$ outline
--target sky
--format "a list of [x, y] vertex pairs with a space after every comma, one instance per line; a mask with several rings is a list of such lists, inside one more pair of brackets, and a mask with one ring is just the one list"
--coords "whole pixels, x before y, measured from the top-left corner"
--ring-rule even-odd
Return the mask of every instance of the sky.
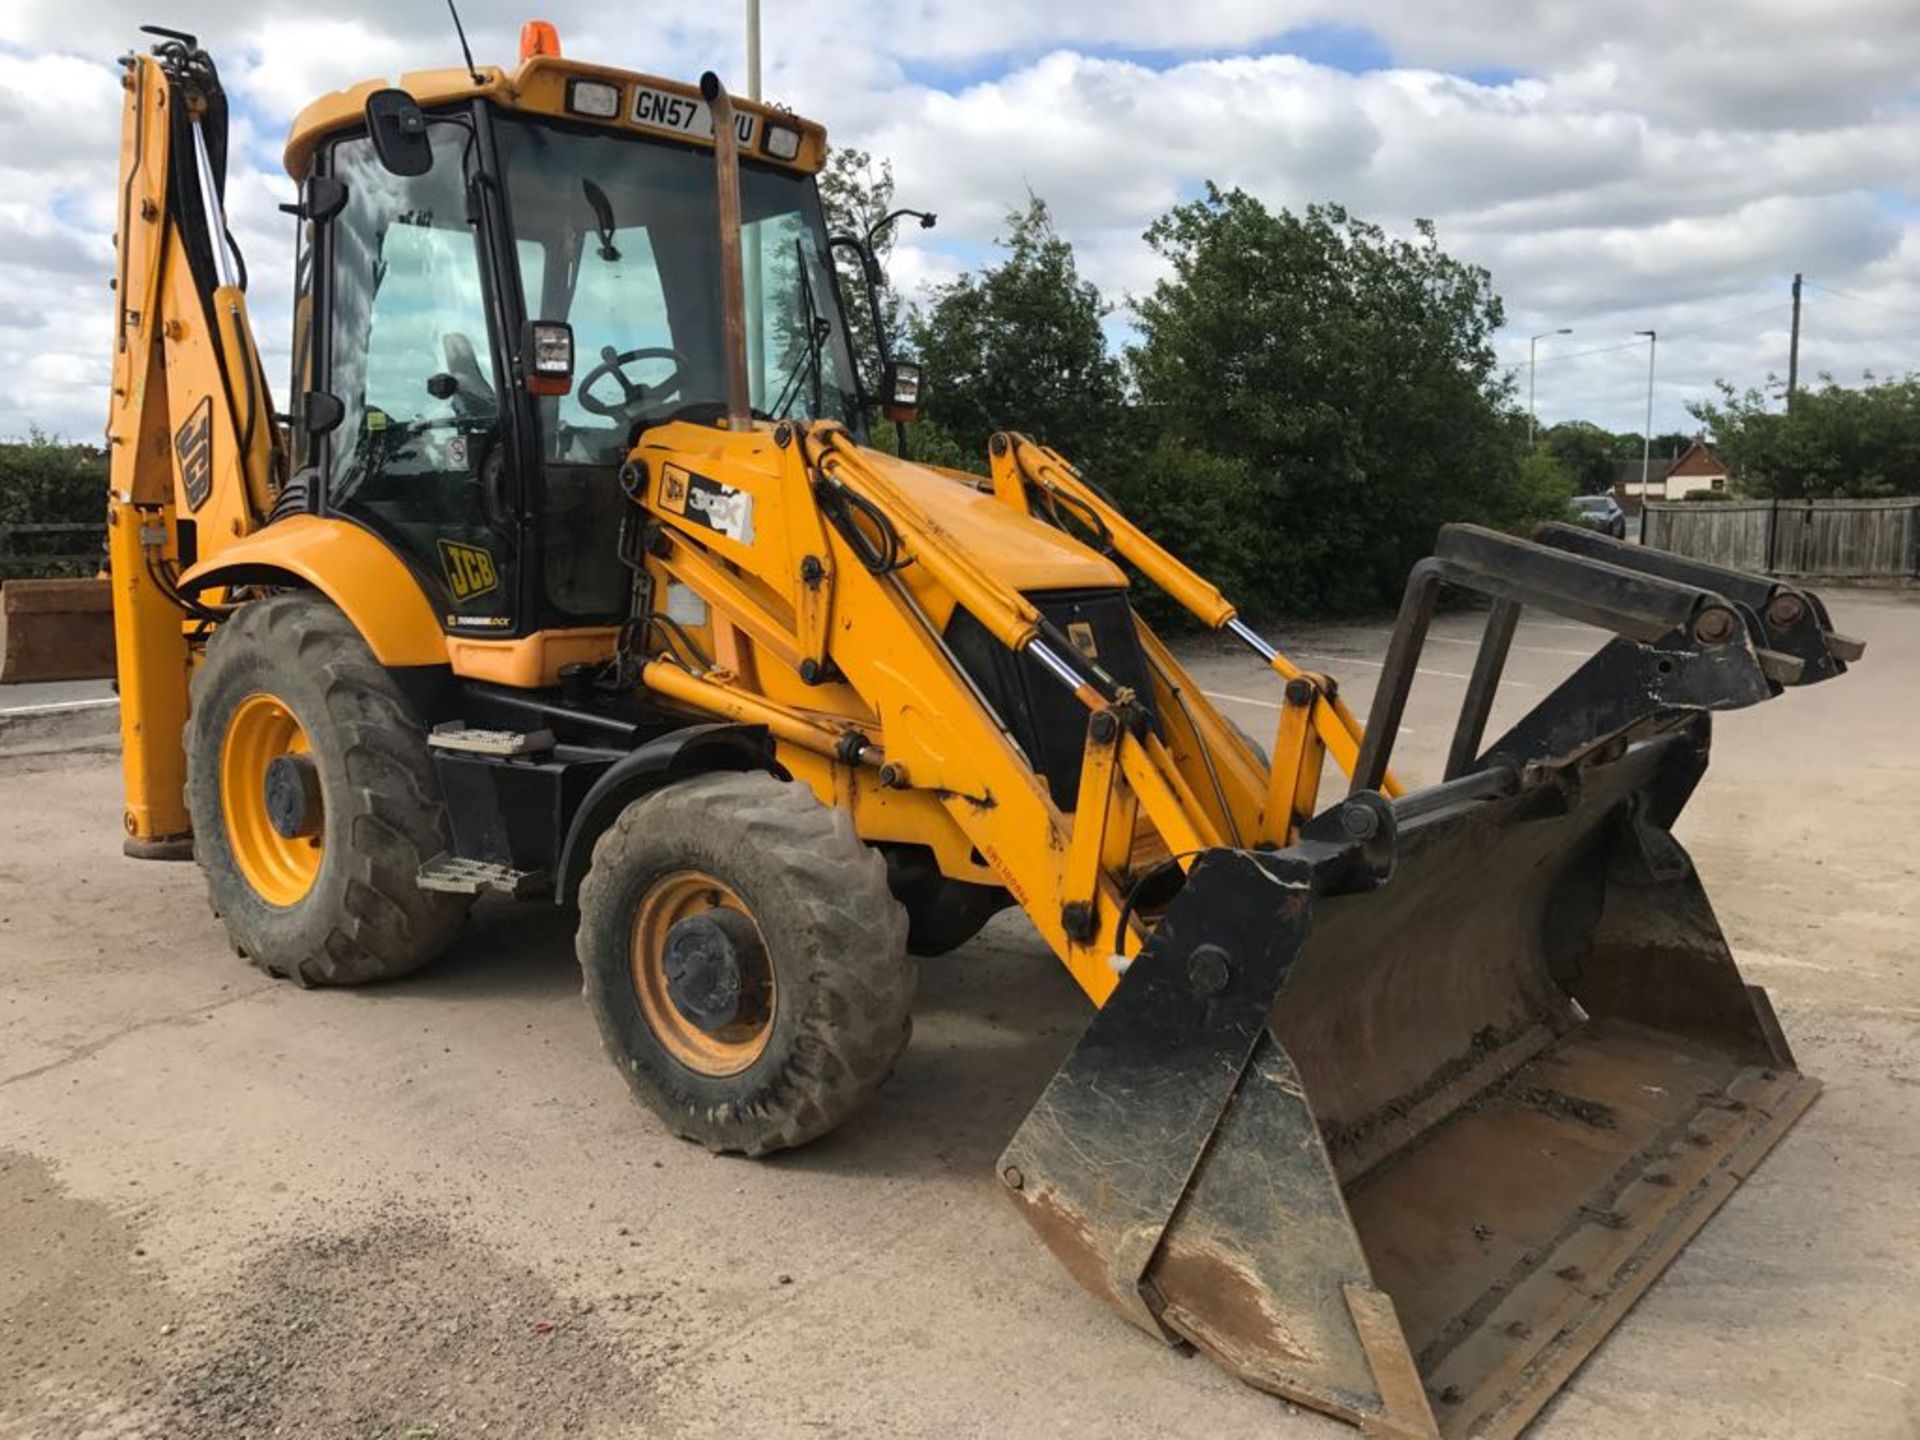
[[[1538, 340], [1537, 407], [1542, 424], [1578, 417], [1619, 431], [1644, 428], [1650, 347], [1635, 331], [1657, 329], [1654, 430], [1694, 430], [1685, 406], [1725, 379], [1745, 388], [1786, 372], [1792, 274], [1805, 272], [1802, 376], [1901, 375], [1920, 365], [1920, 13], [1915, 0], [1135, 0], [763, 0], [765, 95], [827, 125], [830, 138], [892, 159], [899, 202], [939, 212], [936, 230], [901, 229], [892, 274], [910, 296], [991, 258], [1005, 214], [1032, 194], [1045, 198], [1089, 277], [1116, 307], [1109, 332], [1125, 342], [1129, 297], [1147, 293], [1163, 271], [1141, 234], [1156, 216], [1218, 182], [1288, 208], [1332, 200], [1400, 234], [1427, 216], [1448, 252], [1489, 269], [1509, 320], [1498, 345], [1526, 403], [1530, 336]], [[196, 32], [219, 64], [235, 108], [229, 220], [252, 268], [251, 308], [273, 378], [286, 375], [293, 226], [276, 208], [295, 194], [279, 158], [290, 117], [315, 94], [363, 79], [458, 63], [456, 40], [441, 0], [12, 0], [0, 50], [0, 374], [0, 437], [36, 428], [82, 440], [102, 431], [109, 371], [111, 242], [120, 103], [118, 64], [149, 20]], [[690, 80], [709, 67], [744, 91], [743, 6], [675, 0], [463, 0], [476, 61], [512, 65], [522, 19], [553, 20], [569, 55]]]

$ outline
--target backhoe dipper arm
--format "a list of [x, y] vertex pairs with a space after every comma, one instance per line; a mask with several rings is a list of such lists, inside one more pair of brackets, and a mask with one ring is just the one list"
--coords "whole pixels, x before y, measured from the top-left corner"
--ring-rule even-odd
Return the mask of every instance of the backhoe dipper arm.
[[169, 35], [150, 54], [126, 57], [117, 239], [114, 364], [107, 434], [110, 448], [109, 561], [121, 706], [128, 853], [150, 858], [185, 858], [189, 852], [182, 743], [190, 662], [188, 630], [217, 613], [179, 595], [177, 574], [263, 523], [273, 503], [280, 448], [273, 407], [251, 331], [238, 259], [228, 238], [222, 208], [226, 143], [225, 101], [211, 62], [190, 37]]

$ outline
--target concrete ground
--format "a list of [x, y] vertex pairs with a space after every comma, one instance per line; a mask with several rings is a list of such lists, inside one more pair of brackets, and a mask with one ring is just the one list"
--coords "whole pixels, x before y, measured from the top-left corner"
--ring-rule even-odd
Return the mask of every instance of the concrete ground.
[[[120, 858], [117, 760], [107, 739], [32, 731], [1, 738], [0, 781], [0, 1436], [378, 1436], [1113, 1435], [1340, 1437], [1346, 1429], [1241, 1387], [1202, 1361], [1164, 1351], [1111, 1316], [1056, 1268], [997, 1190], [992, 1160], [1088, 1017], [1085, 1004], [1016, 915], [955, 955], [923, 963], [914, 1045], [871, 1109], [826, 1142], [766, 1163], [713, 1158], [665, 1135], [605, 1061], [579, 996], [567, 917], [535, 907], [487, 909], [450, 956], [414, 980], [362, 992], [306, 992], [268, 980], [229, 952], [194, 869]], [[1826, 1080], [1826, 1094], [1587, 1364], [1535, 1428], [1540, 1437], [1891, 1437], [1920, 1435], [1920, 966], [1920, 862], [1911, 838], [1920, 803], [1920, 595], [1845, 591], [1832, 596], [1838, 625], [1869, 640], [1868, 660], [1844, 679], [1720, 721], [1714, 768], [1681, 825], [1749, 978], [1767, 985], [1804, 1068]], [[1441, 620], [1400, 742], [1402, 770], [1431, 776], [1471, 653], [1468, 616]], [[1592, 646], [1590, 631], [1531, 623], [1518, 636], [1508, 714], [1537, 698]], [[1274, 681], [1245, 657], [1208, 648], [1194, 658], [1201, 683], [1254, 732], [1273, 726]], [[1385, 627], [1307, 627], [1284, 637], [1302, 660], [1369, 691]]]

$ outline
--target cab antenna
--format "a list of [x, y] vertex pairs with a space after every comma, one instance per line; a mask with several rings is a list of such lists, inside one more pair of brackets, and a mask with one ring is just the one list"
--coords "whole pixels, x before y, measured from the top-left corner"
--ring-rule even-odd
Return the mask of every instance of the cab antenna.
[[476, 85], [485, 85], [485, 80], [474, 64], [470, 47], [454, 0], [446, 0], [450, 11], [469, 74]]

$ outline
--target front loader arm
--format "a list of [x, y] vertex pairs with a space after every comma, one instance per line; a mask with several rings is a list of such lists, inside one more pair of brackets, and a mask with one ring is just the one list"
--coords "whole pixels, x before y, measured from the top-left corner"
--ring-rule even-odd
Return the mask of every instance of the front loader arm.
[[[928, 846], [949, 877], [1004, 886], [1092, 999], [1102, 1002], [1118, 980], [1114, 957], [1133, 954], [1151, 927], [1135, 903], [1144, 879], [1218, 845], [1249, 839], [1233, 811], [1193, 780], [1173, 751], [1191, 749], [1191, 731], [1173, 714], [1157, 734], [1138, 696], [1085, 654], [1007, 576], [1005, 559], [964, 536], [938, 513], [945, 485], [966, 486], [857, 446], [838, 426], [819, 422], [717, 440], [694, 427], [656, 432], [637, 452], [648, 479], [637, 495], [653, 533], [645, 552], [661, 583], [686, 586], [709, 610], [697, 645], [651, 645], [638, 678], [661, 697], [701, 713], [768, 726], [785, 768], [829, 801], [850, 808], [865, 839]], [[1058, 804], [1045, 776], [946, 640], [950, 617], [963, 611], [1044, 684], [1072, 697], [1084, 738], [1076, 804]], [[753, 495], [752, 538], [714, 528], [682, 496], [693, 483]], [[1056, 551], [1055, 533], [1026, 521], [1025, 530]]]
[[[1302, 669], [1246, 625], [1220, 590], [1184, 564], [1128, 518], [1059, 453], [1017, 432], [998, 432], [988, 445], [995, 496], [1021, 512], [1058, 518], [1062, 508], [1209, 629], [1229, 633], [1255, 651], [1283, 682], [1279, 721], [1257, 827], [1259, 836], [1275, 844], [1286, 844], [1314, 812], [1324, 760], [1327, 755], [1351, 778], [1366, 734], [1331, 677]], [[1185, 682], [1185, 710], [1201, 712], [1189, 716], [1204, 757], [1238, 745], [1238, 738], [1189, 680]], [[1164, 674], [1186, 678], [1156, 637], [1147, 642]], [[1399, 781], [1389, 772], [1379, 788], [1390, 797], [1401, 794]]]

